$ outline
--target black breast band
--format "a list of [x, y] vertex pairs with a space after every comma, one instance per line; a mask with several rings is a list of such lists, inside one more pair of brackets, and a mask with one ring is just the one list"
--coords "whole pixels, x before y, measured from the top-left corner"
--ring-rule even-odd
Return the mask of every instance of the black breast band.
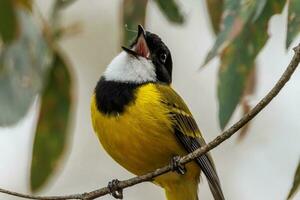
[[95, 87], [96, 102], [98, 110], [104, 114], [113, 115], [121, 114], [124, 110], [126, 105], [131, 104], [129, 103], [134, 103], [135, 99], [135, 94], [134, 96], [135, 89], [141, 84], [133, 83], [125, 83], [113, 81], [108, 81], [103, 78], [101, 78], [98, 82], [96, 88]]

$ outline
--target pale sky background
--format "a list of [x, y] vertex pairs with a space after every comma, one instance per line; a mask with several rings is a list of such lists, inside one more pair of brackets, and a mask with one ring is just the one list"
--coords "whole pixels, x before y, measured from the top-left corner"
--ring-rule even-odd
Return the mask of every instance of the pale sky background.
[[[120, 50], [120, 30], [124, 28], [120, 23], [120, 0], [79, 0], [64, 12], [63, 23], [68, 24], [75, 22], [81, 22], [84, 31], [79, 35], [63, 40], [61, 44], [75, 69], [74, 74], [77, 80], [76, 86], [78, 96], [75, 107], [74, 127], [71, 131], [71, 135], [68, 152], [63, 161], [63, 166], [39, 194], [55, 195], [85, 192], [104, 186], [113, 178], [126, 179], [133, 176], [117, 164], [104, 152], [93, 132], [90, 120], [89, 100], [96, 82], [106, 66], [110, 61]], [[300, 151], [300, 111], [299, 107], [300, 97], [300, 74], [299, 69], [277, 98], [262, 112], [252, 121], [250, 132], [243, 142], [238, 144], [235, 136], [216, 148], [212, 152], [227, 200], [284, 200], [292, 183], [294, 172], [299, 159]], [[186, 16], [186, 23], [182, 26], [177, 26], [169, 23], [161, 14], [154, 2], [150, 1], [148, 9], [146, 28], [151, 31], [160, 35], [172, 52], [174, 63], [174, 87], [186, 101], [195, 117], [207, 141], [213, 140], [219, 133], [217, 115], [216, 84], [218, 59], [216, 59], [200, 71], [197, 71], [214, 40], [207, 17], [204, 1], [185, 0], [179, 2]], [[25, 118], [13, 128], [0, 128], [0, 187], [27, 193], [29, 192], [29, 171], [33, 139], [38, 106], [38, 101], [36, 101]], [[269, 31], [272, 36], [258, 58], [258, 79], [257, 90], [251, 101], [253, 105], [261, 99], [275, 83], [289, 62], [293, 54], [290, 49], [288, 53], [284, 50], [286, 26], [286, 13], [272, 18]], [[137, 200], [164, 199], [163, 190], [150, 183], [143, 183], [125, 190], [124, 194], [126, 200]], [[205, 179], [199, 189], [200, 200], [212, 200]], [[38, 0], [38, 5], [41, 9], [46, 16], [51, 1]], [[240, 117], [239, 108], [230, 123], [234, 122]], [[0, 195], [0, 200], [9, 200], [17, 198]], [[114, 199], [108, 195], [100, 199]], [[300, 200], [299, 194], [293, 199]]]

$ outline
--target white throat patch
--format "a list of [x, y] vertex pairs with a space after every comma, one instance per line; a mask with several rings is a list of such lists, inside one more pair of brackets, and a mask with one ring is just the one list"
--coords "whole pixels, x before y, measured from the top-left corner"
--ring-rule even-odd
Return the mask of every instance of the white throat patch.
[[116, 81], [123, 82], [129, 82], [140, 83], [152, 81], [156, 81], [156, 78], [155, 67], [151, 61], [143, 57], [136, 58], [123, 51], [121, 53], [114, 58], [108, 66], [104, 73], [104, 76], [106, 80]]

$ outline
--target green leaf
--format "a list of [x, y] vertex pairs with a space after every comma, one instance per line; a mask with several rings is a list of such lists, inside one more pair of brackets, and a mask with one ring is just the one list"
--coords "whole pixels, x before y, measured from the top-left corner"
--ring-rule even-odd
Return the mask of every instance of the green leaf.
[[291, 188], [287, 198], [288, 200], [291, 199], [292, 199], [292, 198], [296, 193], [299, 190], [300, 186], [300, 161], [299, 161], [294, 177], [293, 185], [292, 188]]
[[12, 41], [16, 38], [18, 30], [17, 24], [18, 26], [16, 14], [14, 6], [14, 2], [11, 0], [1, 0], [0, 3], [0, 38], [4, 43], [8, 43]]
[[261, 0], [257, 2], [255, 3], [257, 3], [256, 6], [254, 16], [252, 18], [252, 22], [256, 21], [261, 14], [267, 2], [267, 0]]
[[[130, 45], [137, 33], [136, 31], [139, 24], [144, 25], [145, 23], [146, 9], [148, 1], [149, 0], [125, 0], [123, 1], [122, 12], [122, 23], [124, 26], [123, 32], [122, 45]], [[160, 9], [163, 13], [168, 19], [170, 21], [176, 23], [181, 24], [184, 22], [184, 18], [178, 6], [174, 0], [155, 0], [155, 1]]]
[[30, 11], [32, 10], [32, 0], [15, 0], [16, 2], [17, 3], [22, 6], [24, 7], [22, 8], [25, 8]]
[[125, 0], [123, 1], [122, 12], [122, 18], [124, 27], [123, 32], [123, 44], [121, 45], [127, 45], [128, 47], [135, 37], [137, 33], [137, 27], [139, 24], [144, 25], [145, 23], [146, 8], [147, 6], [148, 0]]
[[50, 53], [47, 44], [40, 31], [34, 23], [32, 17], [26, 12], [19, 11], [18, 14], [18, 19], [20, 23], [20, 37], [9, 45], [2, 46], [0, 49], [0, 108], [0, 126], [6, 126], [14, 124], [20, 120], [26, 113], [34, 98], [40, 91], [42, 89], [44, 77], [48, 69], [50, 57]]
[[224, 0], [206, 0], [206, 4], [207, 6], [208, 12], [212, 26], [213, 30], [215, 34], [219, 33], [220, 29], [221, 21], [222, 17], [222, 13], [224, 5]]
[[251, 21], [255, 21], [253, 17], [257, 18], [257, 14], [258, 15], [262, 13], [261, 9], [265, 7], [267, 0], [259, 0], [261, 1], [253, 0], [242, 1], [238, 0], [225, 0], [225, 4], [224, 6], [222, 27], [225, 27], [219, 33], [215, 42], [213, 46], [206, 56], [203, 66], [213, 59], [217, 54], [229, 44], [237, 37], [239, 36], [244, 29], [244, 27], [247, 23]]
[[275, 14], [282, 11], [285, 1], [283, 0], [269, 0], [264, 8], [259, 18], [255, 21], [248, 21], [248, 22], [238, 36], [228, 44], [226, 48], [222, 50], [221, 57], [221, 65], [219, 69], [218, 91], [219, 111], [219, 119], [220, 127], [224, 129], [240, 100], [243, 94], [250, 72], [254, 65], [255, 59], [259, 52], [265, 44], [269, 37], [267, 31], [269, 19]]
[[167, 17], [168, 20], [174, 23], [181, 24], [184, 22], [184, 17], [180, 10], [178, 5], [177, 4], [175, 0], [155, 0], [155, 1], [163, 14]]
[[[256, 79], [257, 73], [257, 66], [254, 62], [254, 66], [252, 68], [251, 66], [251, 71], [247, 78], [248, 79], [246, 82], [245, 88], [243, 93], [241, 102], [240, 102], [242, 109], [243, 115], [247, 114], [251, 109], [251, 106], [249, 102], [249, 96], [253, 94], [255, 91], [255, 90], [257, 83], [257, 77]], [[247, 124], [242, 127], [240, 131], [238, 136], [238, 140], [241, 141], [245, 138], [248, 133], [249, 128], [251, 123], [249, 121]]]
[[288, 3], [288, 20], [287, 33], [286, 44], [286, 48], [290, 48], [289, 47], [296, 36], [299, 34], [300, 30], [300, 1], [298, 0], [289, 0]]
[[54, 8], [58, 10], [64, 9], [66, 8], [75, 2], [77, 0], [56, 0], [55, 3]]
[[69, 122], [72, 99], [72, 86], [70, 73], [63, 58], [59, 54], [55, 54], [52, 67], [50, 71], [47, 83], [41, 96], [41, 108], [36, 131], [34, 142], [31, 170], [31, 190], [36, 191], [45, 185], [50, 176], [57, 170], [65, 149], [68, 137], [68, 130], [67, 130]]

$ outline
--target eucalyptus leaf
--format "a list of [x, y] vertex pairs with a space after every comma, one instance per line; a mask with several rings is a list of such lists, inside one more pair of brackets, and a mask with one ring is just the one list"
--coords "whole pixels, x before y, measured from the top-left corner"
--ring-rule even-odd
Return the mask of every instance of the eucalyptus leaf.
[[32, 10], [32, 0], [15, 0], [17, 4], [23, 6], [23, 8], [25, 8], [30, 11]]
[[[240, 103], [242, 108], [243, 115], [245, 115], [251, 110], [251, 106], [249, 102], [249, 96], [253, 95], [254, 94], [257, 83], [257, 66], [254, 62], [254, 66], [252, 68], [251, 66], [251, 71], [247, 78], [248, 79], [246, 82], [245, 88], [243, 94], [242, 99]], [[249, 131], [250, 125], [251, 123], [249, 122], [243, 126], [240, 130], [240, 132], [238, 138], [239, 141], [243, 140], [245, 138]]]
[[288, 3], [288, 23], [287, 30], [286, 45], [286, 49], [287, 47], [288, 49], [292, 42], [299, 33], [300, 31], [300, 1], [298, 0], [289, 0]]
[[44, 186], [51, 176], [58, 168], [66, 148], [68, 136], [68, 127], [70, 119], [70, 114], [72, 102], [72, 78], [64, 60], [59, 54], [55, 54], [52, 67], [44, 89], [41, 96], [41, 107], [34, 142], [32, 159], [30, 180], [31, 186], [31, 190], [35, 192], [43, 186]]
[[225, 3], [223, 13], [223, 18], [222, 27], [223, 27], [217, 36], [213, 46], [206, 56], [203, 66], [207, 64], [210, 61], [229, 44], [237, 37], [239, 36], [244, 29], [244, 26], [250, 21], [254, 18], [258, 18], [258, 15], [264, 13], [262, 11], [266, 4], [266, 0], [259, 0], [261, 1], [253, 0], [242, 1], [240, 0], [225, 0]]
[[121, 45], [130, 45], [130, 44], [135, 37], [137, 33], [136, 31], [139, 24], [144, 25], [145, 23], [146, 9], [148, 1], [149, 0], [125, 0], [123, 1], [122, 12], [122, 21], [123, 28], [122, 26], [123, 38], [123, 44]]
[[29, 12], [21, 11], [18, 14], [18, 20], [20, 23], [20, 37], [9, 45], [3, 46], [0, 50], [0, 96], [0, 126], [6, 126], [15, 124], [17, 122], [25, 115], [35, 96], [39, 93], [43, 86], [44, 77], [49, 67], [50, 53], [47, 44], [32, 18], [28, 13]]
[[268, 31], [268, 22], [273, 15], [281, 12], [284, 6], [285, 2], [284, 0], [269, 0], [265, 6], [259, 18], [255, 21], [249, 21], [244, 26], [242, 32], [227, 45], [221, 52], [221, 65], [219, 68], [218, 91], [219, 113], [219, 119], [220, 127], [224, 129], [240, 100], [246, 87], [246, 82], [253, 67], [255, 62], [256, 57], [269, 38]]
[[8, 43], [12, 41], [16, 38], [18, 30], [18, 26], [15, 8], [12, 0], [1, 0], [0, 3], [0, 44], [1, 42], [1, 38], [4, 43]]
[[184, 22], [184, 17], [180, 9], [179, 5], [177, 4], [175, 0], [155, 0], [155, 1], [163, 14], [167, 17], [168, 20], [174, 23], [181, 24]]
[[206, 4], [207, 6], [208, 12], [212, 26], [213, 30], [215, 34], [219, 33], [220, 29], [221, 21], [222, 17], [222, 13], [224, 5], [224, 0], [206, 0]]

